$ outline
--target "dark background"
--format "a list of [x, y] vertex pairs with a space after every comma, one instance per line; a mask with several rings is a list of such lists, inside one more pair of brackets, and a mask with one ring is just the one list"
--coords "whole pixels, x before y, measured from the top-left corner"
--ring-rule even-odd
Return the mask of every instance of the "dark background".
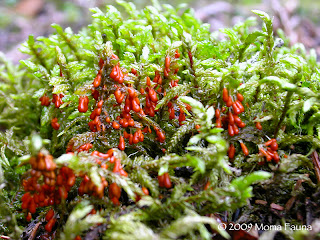
[[[212, 31], [225, 27], [231, 26], [245, 19], [250, 16], [254, 16], [250, 10], [257, 9], [265, 11], [272, 16], [274, 16], [274, 26], [276, 34], [278, 28], [282, 28], [291, 45], [301, 41], [307, 48], [315, 48], [319, 57], [320, 53], [320, 27], [316, 27], [320, 21], [319, 15], [320, 11], [320, 1], [306, 0], [240, 0], [217, 1], [201, 0], [159, 0], [160, 3], [169, 3], [174, 6], [184, 3], [195, 9], [195, 15], [204, 22], [210, 23]], [[16, 63], [21, 59], [25, 57], [18, 50], [20, 44], [31, 34], [38, 36], [42, 35], [46, 36], [54, 31], [50, 26], [54, 22], [66, 27], [70, 26], [75, 32], [87, 25], [90, 21], [91, 12], [88, 9], [92, 7], [99, 7], [104, 10], [105, 4], [116, 4], [114, 0], [0, 0], [0, 51], [4, 52], [8, 58], [12, 60]], [[143, 0], [133, 0], [139, 9], [147, 5], [151, 4], [151, 1]]]

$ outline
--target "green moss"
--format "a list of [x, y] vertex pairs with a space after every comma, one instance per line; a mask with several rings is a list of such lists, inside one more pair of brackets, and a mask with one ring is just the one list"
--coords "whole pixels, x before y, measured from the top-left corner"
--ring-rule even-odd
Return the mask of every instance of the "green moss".
[[[94, 7], [92, 24], [77, 33], [53, 23], [56, 33], [48, 37], [29, 38], [22, 46], [21, 51], [30, 55], [30, 59], [21, 61], [21, 65], [15, 66], [3, 59], [0, 88], [3, 97], [0, 101], [1, 114], [0, 119], [7, 132], [0, 134], [1, 162], [6, 174], [2, 181], [9, 187], [10, 178], [30, 177], [28, 153], [36, 157], [39, 151], [46, 154], [45, 147], [56, 158], [57, 170], [66, 164], [79, 178], [86, 173], [97, 187], [101, 185], [102, 177], [122, 188], [121, 206], [114, 207], [111, 199], [107, 196], [113, 192], [105, 187], [105, 196], [101, 199], [91, 196], [76, 196], [80, 180], [71, 188], [69, 198], [53, 208], [61, 216], [54, 230], [61, 239], [71, 239], [100, 228], [96, 223], [103, 223], [102, 234], [108, 239], [141, 239], [142, 234], [145, 238], [174, 239], [195, 239], [197, 235], [204, 239], [211, 239], [213, 233], [205, 224], [217, 230], [217, 221], [204, 215], [225, 211], [232, 213], [245, 205], [256, 194], [261, 197], [261, 189], [269, 189], [268, 202], [284, 205], [293, 194], [304, 195], [304, 190], [292, 193], [292, 188], [299, 179], [309, 183], [308, 192], [316, 186], [310, 179], [315, 179], [310, 165], [302, 167], [308, 158], [302, 154], [318, 148], [319, 112], [319, 70], [314, 53], [306, 54], [301, 46], [285, 47], [273, 35], [271, 18], [263, 11], [252, 11], [263, 20], [262, 29], [251, 29], [257, 23], [253, 18], [234, 27], [211, 33], [207, 24], [203, 24], [193, 16], [193, 11], [189, 9], [176, 9], [168, 5], [155, 4], [138, 11], [133, 3], [117, 2], [126, 9], [128, 17], [124, 17], [114, 6], [108, 5], [104, 11]], [[120, 105], [115, 93], [118, 88], [133, 103], [138, 97], [142, 111], [131, 109], [130, 116], [134, 121], [134, 126], [113, 128], [111, 123], [119, 116], [124, 119], [125, 99]], [[104, 154], [111, 148], [127, 173], [127, 177], [115, 173], [115, 163], [107, 161], [108, 169], [102, 168], [96, 156], [90, 156], [94, 149]], [[278, 137], [280, 162], [275, 157], [269, 162], [258, 153], [266, 141], [274, 137]], [[229, 107], [225, 113], [221, 108], [226, 106], [222, 92], [225, 87], [235, 102], [237, 92], [243, 95], [244, 112], [236, 114], [236, 106]], [[124, 130], [128, 133], [144, 130], [144, 139], [134, 145], [125, 140], [125, 149], [121, 151], [117, 149]], [[230, 134], [231, 117], [227, 116], [228, 112], [238, 115], [246, 126], [239, 127], [239, 134]], [[53, 93], [62, 98], [59, 105], [40, 106], [39, 97], [48, 96], [52, 101]], [[303, 153], [290, 155], [287, 145], [293, 145], [300, 142], [306, 142], [308, 147]], [[89, 100], [87, 113], [79, 112], [79, 98], [86, 96]], [[119, 64], [124, 75], [123, 84], [112, 75]], [[170, 175], [171, 184], [163, 188], [157, 176]], [[11, 191], [3, 188], [6, 198], [11, 198], [17, 191], [21, 196], [21, 190], [13, 187]], [[89, 115], [97, 108], [99, 100], [103, 100], [99, 117]], [[229, 160], [227, 153], [231, 143], [235, 148], [235, 157]], [[48, 207], [44, 207], [34, 215], [43, 217]], [[94, 207], [101, 210], [95, 216], [87, 215]], [[247, 145], [250, 156], [245, 155], [240, 143]], [[148, 187], [151, 196], [144, 196], [141, 187]], [[92, 95], [92, 89], [100, 93], [97, 101]], [[53, 129], [55, 117], [60, 125], [57, 129]], [[259, 121], [262, 125], [262, 130], [256, 129], [255, 124]], [[13, 204], [12, 211], [20, 211], [19, 207]], [[26, 164], [26, 168], [17, 167], [18, 163]], [[5, 228], [5, 234], [9, 234], [12, 228]], [[131, 97], [128, 92], [134, 90], [136, 95]], [[91, 145], [87, 150], [80, 152], [81, 148]], [[221, 117], [217, 115], [216, 109], [221, 109]], [[222, 117], [221, 129], [216, 127]], [[72, 150], [74, 155], [62, 154]], [[149, 94], [139, 93], [142, 88]], [[139, 194], [141, 200], [134, 204]], [[17, 155], [23, 157], [17, 162]], [[219, 231], [225, 237], [227, 232]], [[24, 221], [17, 224], [26, 226]], [[155, 88], [159, 93], [152, 93]]]

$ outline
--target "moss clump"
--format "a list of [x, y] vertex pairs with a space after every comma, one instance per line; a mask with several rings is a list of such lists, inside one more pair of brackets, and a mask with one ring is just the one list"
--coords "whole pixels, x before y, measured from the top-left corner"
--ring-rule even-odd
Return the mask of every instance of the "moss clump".
[[[211, 239], [216, 232], [227, 238], [228, 232], [219, 229], [214, 213], [230, 212], [225, 221], [230, 221], [232, 214], [242, 208], [247, 215], [254, 214], [257, 209], [246, 207], [254, 195], [260, 200], [288, 207], [283, 210], [289, 217], [285, 221], [294, 221], [292, 205], [288, 206], [289, 198], [301, 198], [315, 190], [313, 167], [308, 158], [308, 152], [319, 148], [319, 93], [319, 71], [314, 51], [307, 55], [301, 45], [290, 48], [283, 46], [283, 40], [274, 38], [271, 18], [264, 12], [252, 11], [263, 20], [262, 30], [253, 29], [257, 21], [253, 18], [218, 33], [210, 33], [208, 24], [203, 24], [193, 17], [192, 10], [175, 9], [168, 5], [157, 4], [138, 11], [132, 3], [117, 1], [129, 15], [125, 19], [115, 7], [107, 6], [104, 12], [97, 8], [93, 10], [93, 23], [78, 33], [73, 33], [70, 28], [64, 29], [53, 23], [56, 33], [48, 37], [29, 38], [20, 49], [30, 55], [30, 59], [22, 61], [20, 66], [13, 66], [5, 60], [1, 70], [0, 92], [4, 97], [0, 99], [1, 122], [8, 130], [0, 135], [2, 171], [6, 173], [2, 178], [2, 205], [14, 201], [10, 206], [12, 212], [21, 211], [19, 203], [28, 220], [35, 219], [29, 225], [18, 216], [18, 224], [14, 218], [3, 218], [0, 226], [7, 235], [18, 225], [34, 230], [23, 232], [23, 238], [28, 238], [31, 234], [56, 237], [62, 239], [78, 239], [84, 237], [111, 239]], [[302, 152], [291, 153], [290, 147], [302, 142], [309, 147]], [[10, 178], [20, 176], [23, 180], [14, 187], [9, 184]], [[281, 217], [272, 217], [270, 224], [277, 224]], [[264, 196], [261, 189], [265, 189], [270, 193]], [[247, 219], [246, 222], [254, 222], [258, 219]]]

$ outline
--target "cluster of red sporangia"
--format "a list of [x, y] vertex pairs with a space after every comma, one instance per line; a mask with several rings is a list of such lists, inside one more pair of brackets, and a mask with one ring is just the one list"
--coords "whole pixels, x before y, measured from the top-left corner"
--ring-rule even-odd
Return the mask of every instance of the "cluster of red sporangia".
[[[172, 102], [169, 102], [167, 106], [168, 106], [169, 115], [169, 119], [171, 120], [176, 118], [175, 114], [175, 110], [174, 105]], [[184, 113], [183, 109], [179, 107], [179, 115], [178, 119], [180, 127], [182, 124], [183, 126], [183, 123], [186, 119], [185, 113]], [[185, 103], [186, 107], [186, 108], [189, 112], [191, 110], [191, 106], [190, 105]]]
[[[103, 105], [104, 101], [102, 97], [106, 98], [106, 80], [103, 76], [105, 67], [105, 63], [101, 58], [99, 62], [100, 69], [93, 83], [93, 89], [92, 94], [96, 102], [96, 106], [90, 116], [91, 122], [89, 122], [90, 130], [94, 132], [103, 130], [107, 127], [111, 127], [116, 130], [123, 131], [123, 135], [120, 134], [118, 148], [124, 151], [126, 144], [126, 138], [130, 145], [139, 143], [144, 141], [144, 134], [151, 133], [151, 129], [148, 125], [142, 130], [140, 124], [135, 123], [131, 113], [135, 112], [142, 115], [154, 116], [156, 111], [155, 108], [158, 101], [158, 94], [162, 94], [162, 78], [158, 71], [155, 72], [155, 76], [153, 82], [156, 84], [151, 84], [151, 80], [148, 76], [146, 79], [146, 88], [140, 88], [139, 92], [133, 88], [131, 84], [125, 84], [124, 79], [127, 75], [120, 67], [119, 63], [112, 67], [109, 77], [116, 82], [112, 86], [112, 92], [118, 105], [112, 107], [120, 107], [121, 113], [112, 120]], [[113, 172], [117, 172], [125, 177], [127, 174], [121, 167], [120, 160], [115, 159], [112, 154], [105, 154], [94, 151], [92, 154], [103, 159], [109, 159], [108, 163], [101, 163], [101, 167], [106, 168], [114, 162]], [[114, 204], [119, 204], [119, 200], [121, 189], [113, 182], [109, 187], [109, 196]], [[164, 187], [171, 188], [171, 183], [170, 178], [168, 173], [158, 177], [160, 187]], [[96, 192], [95, 188], [89, 180], [84, 178], [82, 185], [84, 190], [79, 193]], [[157, 136], [156, 140], [162, 143], [165, 141], [165, 134], [161, 129], [154, 127]], [[170, 59], [167, 55], [165, 63], [165, 77], [170, 71]], [[145, 96], [144, 107], [141, 106], [139, 96]], [[179, 119], [180, 123], [186, 119], [183, 111]], [[171, 87], [177, 87], [178, 81], [172, 81]], [[131, 69], [131, 73], [138, 75], [136, 69]], [[119, 59], [114, 53], [110, 59]], [[176, 57], [178, 58], [180, 54], [176, 50]], [[101, 197], [100, 191], [96, 195]]]
[[78, 111], [83, 113], [87, 112], [88, 108], [89, 100], [88, 96], [81, 96], [79, 99]]
[[[87, 152], [93, 147], [92, 143], [87, 143], [85, 144], [80, 146], [77, 150], [77, 152], [81, 152], [86, 151]], [[71, 152], [72, 150], [71, 148], [70, 151], [68, 149], [67, 152]]]
[[[146, 77], [146, 89], [141, 88], [139, 93], [131, 84], [126, 84], [124, 80], [128, 73], [124, 73], [119, 64], [113, 65], [109, 76], [102, 77], [108, 68], [101, 58], [99, 62], [100, 69], [93, 82], [93, 87], [92, 95], [96, 102], [95, 107], [90, 116], [91, 121], [88, 123], [91, 131], [95, 132], [104, 130], [110, 127], [124, 133], [120, 135], [118, 147], [120, 150], [124, 150], [126, 145], [126, 139], [130, 145], [139, 143], [144, 141], [144, 134], [152, 132], [149, 126], [145, 127], [142, 132], [141, 124], [135, 122], [132, 116], [133, 112], [135, 112], [143, 116], [147, 115], [154, 118], [155, 112], [155, 108], [158, 101], [158, 94], [162, 92], [162, 79], [159, 73], [156, 72], [154, 80], [157, 84], [155, 86], [151, 86], [150, 78]], [[111, 119], [104, 105], [104, 100], [111, 96], [113, 94], [117, 103], [113, 108], [120, 108], [120, 114]], [[165, 141], [165, 134], [161, 129], [155, 128], [154, 129], [157, 135], [156, 141], [157, 140], [162, 143]], [[87, 106], [81, 98], [78, 109], [88, 108]], [[141, 105], [139, 96], [143, 97], [145, 94], [145, 100], [144, 109]], [[120, 59], [114, 53], [110, 60], [115, 60]], [[137, 74], [137, 70], [133, 69], [130, 71], [134, 74]], [[110, 86], [110, 81], [114, 80], [114, 84]], [[107, 93], [107, 84], [109, 88]]]
[[[278, 144], [276, 139], [270, 139], [263, 145], [265, 146], [261, 145], [259, 147], [259, 155], [263, 157], [267, 162], [271, 162], [272, 160], [276, 163], [278, 163], [280, 159], [278, 154], [277, 152], [278, 148]], [[266, 161], [263, 161], [259, 162], [259, 165], [263, 165], [265, 162]]]
[[63, 94], [53, 94], [52, 97], [52, 101], [50, 101], [50, 99], [45, 93], [43, 96], [39, 98], [39, 101], [41, 101], [41, 105], [44, 106], [49, 106], [51, 102], [54, 103], [56, 108], [59, 108], [62, 103], [63, 105], [62, 97], [63, 99]]
[[[241, 93], [236, 93], [236, 96], [229, 95], [228, 89], [224, 87], [222, 93], [222, 100], [227, 105], [220, 108], [216, 108], [215, 112], [216, 124], [216, 128], [221, 128], [228, 129], [228, 133], [231, 137], [239, 134], [239, 128], [243, 128], [247, 125], [240, 119], [239, 115], [245, 111], [244, 106], [243, 108], [242, 102], [244, 98]], [[228, 155], [230, 159], [233, 159], [235, 155], [235, 148], [233, 144], [230, 144], [228, 151]], [[243, 152], [246, 156], [249, 155], [249, 151], [243, 142], [239, 141]]]
[[[113, 167], [112, 170], [113, 173], [118, 174], [122, 176], [127, 177], [128, 173], [124, 170], [121, 164], [121, 160], [115, 157], [113, 149], [109, 149], [106, 153], [102, 153], [98, 151], [92, 151], [91, 156], [97, 157], [95, 160], [96, 162], [101, 168], [106, 169]], [[96, 186], [88, 176], [84, 175], [81, 183], [78, 190], [79, 195], [81, 196], [85, 193], [91, 195], [101, 198], [104, 196], [104, 189], [108, 186], [108, 182], [103, 178], [101, 178], [101, 186]], [[109, 187], [109, 197], [113, 204], [118, 205], [120, 204], [119, 199], [121, 195], [121, 188], [115, 183], [111, 183]], [[149, 191], [145, 188], [141, 188], [145, 194]], [[137, 198], [138, 201], [138, 195]]]
[[[61, 203], [61, 200], [66, 199], [71, 188], [75, 183], [76, 177], [72, 170], [68, 167], [64, 166], [58, 169], [51, 155], [39, 152], [37, 156], [32, 156], [29, 161], [32, 168], [30, 174], [31, 176], [23, 181], [23, 186], [26, 193], [22, 197], [22, 209], [27, 209], [28, 213], [26, 218], [29, 222], [32, 218], [32, 214], [36, 213], [36, 209], [39, 207], [44, 207]], [[48, 216], [46, 217], [47, 223], [45, 227], [47, 232], [51, 232], [56, 220], [53, 216], [52, 211], [54, 210], [50, 210], [47, 214]]]
[[[51, 102], [50, 99], [45, 93], [43, 96], [38, 99], [41, 101], [41, 106], [49, 106], [52, 101], [53, 103], [54, 103], [56, 108], [59, 108], [63, 102], [62, 103], [63, 94], [53, 94], [52, 96], [52, 100]], [[58, 130], [60, 127], [60, 123], [59, 125], [58, 120], [56, 117], [51, 120], [51, 126], [56, 130]]]
[[103, 178], [101, 178], [101, 182], [100, 186], [96, 186], [92, 180], [86, 175], [84, 175], [81, 183], [78, 190], [79, 195], [81, 196], [84, 194], [86, 194], [98, 197], [98, 198], [102, 198], [104, 195], [104, 188], [108, 186], [108, 182]]
[[[241, 102], [244, 100], [243, 96], [239, 93], [236, 94], [236, 96], [237, 100], [233, 101], [233, 97], [229, 94], [227, 88], [223, 88], [223, 93], [222, 98], [228, 108], [229, 108], [225, 116], [221, 117], [220, 114], [221, 114], [219, 108], [216, 109], [216, 124], [219, 128], [227, 126], [228, 132], [230, 136], [233, 136], [239, 134], [239, 129], [238, 127], [242, 128], [245, 127], [245, 123], [243, 122], [242, 121], [238, 115], [244, 112], [244, 108]], [[226, 108], [222, 108], [222, 112], [226, 112]]]
[[[235, 155], [235, 150], [236, 152], [235, 146], [231, 143], [230, 143], [228, 151], [228, 155], [230, 159], [233, 159]], [[239, 141], [240, 145], [240, 146], [245, 156], [248, 156], [249, 155], [249, 151], [245, 144], [244, 144], [242, 140]]]
[[[121, 164], [121, 160], [115, 157], [113, 150], [114, 149], [111, 149], [105, 154], [98, 151], [93, 151], [90, 156], [97, 156], [96, 163], [100, 165], [101, 167], [102, 168], [107, 169], [113, 165], [113, 169], [112, 172], [120, 175], [126, 177], [128, 176], [128, 173], [123, 169]], [[109, 187], [109, 197], [113, 204], [118, 205], [120, 204], [119, 199], [121, 195], [121, 188], [115, 183], [111, 183]], [[144, 187], [142, 187], [142, 190], [145, 195], [149, 195], [149, 191]], [[140, 198], [139, 194], [137, 195], [137, 202]], [[80, 187], [79, 190], [80, 192]]]
[[[124, 133], [120, 136], [118, 148], [124, 151], [126, 143], [125, 138], [131, 144], [136, 144], [144, 141], [144, 135], [152, 132], [150, 126], [146, 126], [142, 131], [141, 127], [141, 123], [136, 123], [132, 116], [133, 112], [143, 115], [147, 115], [153, 117], [156, 111], [155, 108], [158, 101], [158, 94], [163, 94], [162, 83], [162, 78], [158, 71], [155, 72], [154, 85], [148, 76], [146, 79], [146, 89], [141, 88], [139, 93], [132, 85], [124, 83], [124, 79], [127, 75], [120, 67], [119, 63], [112, 67], [109, 77], [116, 82], [112, 86], [111, 91], [107, 92], [106, 85], [110, 86], [110, 80], [106, 81], [108, 76], [103, 75], [108, 70], [105, 63], [101, 58], [99, 64], [100, 68], [93, 82], [92, 96], [96, 101], [95, 106], [90, 116], [91, 121], [88, 124], [91, 131], [95, 132], [104, 130], [110, 127]], [[49, 196], [48, 201], [48, 205], [59, 204], [62, 198], [66, 199], [68, 190], [69, 191], [75, 180], [75, 175], [71, 172], [66, 174], [63, 166], [57, 176], [52, 175], [52, 183], [43, 186], [44, 191], [42, 191], [45, 196]], [[106, 169], [113, 165], [113, 172], [127, 177], [127, 172], [123, 170], [120, 160], [114, 157], [112, 150], [110, 150], [105, 154], [95, 151], [92, 152], [92, 156], [98, 157], [96, 160], [101, 167]], [[81, 175], [83, 179], [79, 187], [79, 195], [88, 194], [102, 198], [104, 194], [104, 190], [108, 185], [107, 181], [102, 178], [100, 186], [96, 186], [87, 175]], [[118, 104], [112, 107], [119, 107], [121, 112], [115, 119], [111, 119], [107, 112], [107, 108], [104, 107], [104, 98], [107, 99], [112, 93]], [[116, 183], [111, 183], [109, 187], [109, 197], [114, 204], [119, 204], [121, 189]], [[89, 108], [89, 100], [88, 96], [80, 96], [78, 107], [79, 112], [86, 113]], [[160, 187], [171, 188], [170, 174], [166, 173], [159, 177], [159, 183]], [[163, 130], [153, 126], [157, 136], [156, 140], [162, 143], [166, 140]], [[62, 103], [62, 94], [58, 95], [54, 94], [53, 99], [56, 108], [59, 108]], [[74, 151], [88, 151], [94, 146], [90, 143], [86, 143]], [[165, 69], [165, 77], [170, 71], [170, 58], [166, 56]], [[54, 129], [58, 130], [60, 126], [57, 118], [53, 118], [51, 124]], [[47, 106], [49, 99], [45, 94], [40, 100], [43, 105]], [[185, 114], [181, 111], [179, 118], [180, 125], [185, 119]], [[141, 105], [139, 97], [145, 96], [144, 107]], [[171, 87], [178, 86], [178, 80], [171, 82]], [[69, 145], [67, 152], [75, 150]], [[115, 60], [119, 58], [113, 54], [111, 59]], [[137, 71], [132, 68], [131, 72], [137, 75]], [[61, 182], [67, 182], [64, 187], [60, 186]], [[147, 194], [149, 190], [142, 188], [143, 192]], [[176, 50], [176, 59], [180, 54]], [[52, 197], [52, 193], [56, 193], [56, 197]], [[43, 206], [47, 206], [46, 200]], [[175, 73], [179, 70], [176, 67]], [[56, 181], [56, 185], [52, 184]]]
[[[90, 116], [91, 121], [88, 123], [90, 130], [94, 132], [105, 131], [105, 129], [110, 127], [124, 133], [119, 138], [119, 143], [118, 147], [121, 151], [125, 149], [127, 138], [129, 144], [136, 144], [144, 140], [144, 134], [152, 132], [149, 126], [145, 127], [142, 132], [141, 123], [136, 123], [131, 115], [135, 112], [141, 116], [147, 115], [151, 117], [155, 117], [155, 108], [158, 102], [158, 94], [164, 94], [162, 86], [162, 78], [158, 71], [155, 72], [155, 76], [153, 82], [156, 84], [152, 84], [149, 77], [146, 78], [146, 88], [140, 88], [140, 92], [135, 89], [130, 84], [126, 84], [124, 81], [128, 74], [123, 72], [126, 70], [121, 69], [119, 62], [113, 66], [107, 65], [104, 60], [100, 57], [99, 66], [100, 68], [93, 82], [92, 96], [96, 101], [95, 106]], [[104, 105], [104, 100], [109, 98], [113, 94], [118, 104], [112, 108], [120, 108], [120, 115], [110, 117]], [[175, 63], [171, 63], [171, 58], [167, 55], [165, 59], [164, 76], [167, 78], [172, 70], [176, 74], [178, 70]], [[88, 96], [79, 96], [78, 112], [86, 113], [89, 108], [89, 100]], [[156, 140], [162, 143], [165, 141], [165, 134], [161, 129], [154, 127], [155, 132], [157, 136]], [[58, 109], [62, 103], [62, 94], [59, 95], [53, 94], [53, 101]], [[175, 110], [172, 101], [168, 105], [171, 119], [175, 118]], [[51, 123], [52, 127], [57, 131], [60, 127], [57, 118], [52, 118]], [[179, 120], [180, 126], [185, 119], [185, 114], [181, 108], [178, 120]], [[169, 86], [174, 87], [178, 85], [178, 80], [172, 80]], [[110, 60], [119, 60], [118, 56], [112, 53]], [[176, 49], [175, 58], [179, 58], [180, 54]], [[137, 76], [137, 71], [133, 68], [131, 72]], [[46, 95], [44, 95], [41, 100], [45, 103]], [[145, 97], [141, 104], [140, 100], [144, 95]], [[116, 83], [109, 85], [112, 80]], [[110, 72], [109, 76], [105, 73]], [[111, 66], [111, 71], [109, 70]]]
[[[170, 56], [166, 56], [165, 61], [164, 76], [165, 77], [167, 78], [169, 76], [169, 72], [171, 71], [170, 67], [171, 69], [170, 63], [171, 65], [171, 60]], [[175, 58], [179, 58], [180, 57], [180, 53], [179, 53], [178, 49], [176, 49], [175, 54]], [[174, 69], [175, 74], [177, 73], [179, 69], [177, 68]]]
[[[168, 106], [169, 118], [171, 120], [176, 118], [175, 111], [176, 104], [172, 101], [170, 101], [167, 106]], [[164, 75], [166, 77], [170, 71], [170, 68], [171, 60], [169, 56], [167, 56], [165, 60], [165, 64]], [[183, 121], [187, 120], [184, 112], [183, 109], [179, 107], [179, 115], [178, 119], [180, 127], [182, 124], [183, 126]], [[174, 88], [174, 87], [178, 86], [179, 79], [175, 79], [177, 80], [171, 80], [170, 85], [169, 83], [170, 88]], [[176, 49], [175, 58], [179, 58], [180, 57], [180, 53]], [[187, 104], [184, 105], [186, 105], [186, 109], [189, 111], [191, 110], [191, 106]], [[178, 74], [177, 73], [179, 69], [177, 68], [175, 68], [174, 74]], [[179, 96], [175, 96], [174, 99], [177, 99], [178, 97]]]
[[50, 209], [47, 213], [45, 217], [45, 219], [47, 222], [46, 226], [45, 224], [45, 229], [47, 232], [51, 232], [53, 227], [54, 226], [57, 219], [54, 217], [55, 213], [53, 209]]
[[[58, 94], [53, 94], [52, 97], [53, 98], [52, 101], [57, 109], [58, 107], [59, 109], [60, 105], [64, 102], [62, 102], [63, 94], [56, 95]], [[60, 124], [58, 122], [58, 117], [57, 119], [56, 117], [51, 120], [51, 125], [53, 129], [58, 130], [59, 130], [60, 126]]]
[[52, 101], [55, 105], [56, 108], [58, 108], [62, 105], [60, 104], [63, 104], [62, 97], [63, 99], [63, 94], [53, 94], [52, 97], [53, 97]]
[[[121, 160], [115, 157], [114, 154], [113, 149], [109, 149], [106, 153], [102, 153], [98, 151], [92, 151], [91, 156], [97, 157], [95, 160], [96, 162], [101, 168], [106, 169], [113, 165], [113, 172], [121, 175], [126, 177], [128, 176], [127, 172], [123, 169], [121, 164]], [[87, 194], [95, 196], [99, 198], [103, 198], [105, 189], [108, 185], [108, 182], [102, 176], [100, 186], [96, 186], [90, 178], [86, 175], [82, 176], [83, 180], [80, 184], [78, 191], [79, 195]], [[121, 193], [121, 189], [116, 183], [112, 183], [109, 187], [109, 194], [110, 200], [116, 205], [120, 205], [119, 200]]]
[[[55, 103], [54, 104], [56, 108], [60, 108], [60, 107], [63, 103], [62, 98], [65, 96], [62, 94], [52, 94], [52, 100], [50, 101], [50, 98], [46, 95], [48, 94], [45, 94], [39, 98], [39, 102], [40, 101], [42, 106], [48, 106], [52, 103], [50, 102]], [[58, 120], [55, 116], [51, 121], [51, 126], [54, 128], [52, 129], [58, 130], [60, 127], [60, 123], [59, 125]], [[60, 66], [60, 77], [63, 77], [62, 71]]]
[[44, 106], [49, 106], [51, 102], [50, 103], [50, 99], [45, 93], [43, 96], [38, 99], [41, 101], [41, 105]]
[[[155, 108], [158, 102], [158, 95], [162, 94], [166, 94], [163, 90], [162, 84], [163, 80], [159, 72], [155, 71], [155, 75], [152, 85], [150, 77], [146, 77], [146, 89], [141, 87], [139, 92], [131, 85], [124, 82], [125, 77], [129, 74], [123, 72], [118, 63], [112, 67], [109, 77], [104, 75], [107, 71], [109, 66], [107, 66], [103, 59], [100, 59], [99, 64], [100, 69], [97, 74], [93, 82], [92, 96], [96, 101], [95, 107], [90, 116], [91, 122], [88, 123], [91, 131], [95, 132], [100, 131], [110, 127], [124, 133], [120, 135], [118, 147], [121, 150], [125, 150], [126, 144], [136, 144], [144, 141], [144, 134], [152, 133], [150, 126], [146, 126], [142, 131], [141, 124], [135, 122], [132, 116], [134, 112], [143, 116], [147, 115], [154, 118], [156, 112]], [[109, 86], [108, 92], [109, 96], [113, 94], [117, 103], [114, 107], [120, 108], [120, 114], [112, 119], [103, 104], [104, 100], [108, 98], [106, 91], [107, 85]], [[173, 65], [169, 56], [165, 57], [164, 77], [168, 77], [171, 70], [171, 64], [175, 75], [179, 71], [174, 62]], [[160, 186], [171, 187], [170, 179], [168, 173], [160, 177]], [[157, 127], [153, 127], [157, 135], [156, 140], [162, 143], [165, 141], [165, 133]], [[87, 109], [87, 100], [80, 99], [78, 109]], [[175, 118], [175, 110], [172, 102], [168, 103], [171, 114], [171, 119]], [[185, 119], [185, 113], [180, 109], [179, 121], [180, 126]], [[174, 87], [178, 85], [178, 80], [172, 80], [169, 87]], [[119, 60], [118, 56], [113, 54], [110, 60]], [[131, 74], [138, 75], [138, 73], [135, 69], [131, 69]], [[111, 196], [112, 200], [114, 196], [118, 196], [119, 191], [114, 190], [115, 194]], [[175, 58], [180, 58], [178, 49], [175, 54]], [[110, 184], [111, 189], [117, 189], [114, 184]], [[110, 80], [115, 81], [110, 87]], [[187, 110], [191, 110], [190, 106], [186, 105]], [[115, 199], [113, 202], [118, 203]], [[139, 99], [143, 99], [145, 95], [144, 101]]]
[[[158, 101], [157, 92], [160, 93], [162, 92], [162, 88], [161, 87], [162, 83], [162, 79], [158, 72], [156, 72], [155, 75], [154, 82], [158, 84], [155, 87], [155, 88], [159, 86], [159, 87], [156, 91], [151, 85], [151, 81], [149, 77], [147, 77], [146, 82], [147, 87], [146, 87], [145, 91], [148, 93], [146, 93], [145, 104], [144, 112], [151, 117], [154, 117], [156, 111], [155, 108], [157, 104]], [[143, 92], [144, 92], [141, 88], [140, 90]]]
[[158, 177], [158, 182], [160, 187], [171, 188], [172, 186], [171, 179], [170, 181], [170, 176], [168, 172], [164, 173], [163, 175], [159, 176]]
[[[239, 134], [239, 128], [243, 128], [246, 124], [240, 119], [239, 114], [244, 113], [244, 108], [242, 104], [244, 97], [239, 93], [236, 94], [236, 99], [238, 100], [233, 101], [233, 97], [229, 95], [227, 88], [223, 88], [223, 92], [222, 97], [223, 101], [226, 103], [226, 107], [222, 107], [221, 111], [218, 107], [215, 112], [216, 122], [216, 127], [228, 129], [228, 135], [233, 136]], [[273, 160], [275, 163], [279, 163], [279, 157], [277, 152], [278, 146], [276, 139], [271, 139], [265, 143], [266, 150], [263, 146], [259, 146], [259, 155], [265, 157], [266, 161], [269, 162]], [[228, 155], [230, 159], [234, 158], [236, 150], [234, 144], [230, 143], [228, 151]], [[248, 149], [241, 139], [240, 142], [239, 140], [240, 146], [245, 156], [249, 155]], [[256, 127], [258, 130], [262, 130], [261, 122], [256, 122]], [[226, 113], [222, 118], [221, 116], [221, 112]], [[258, 163], [261, 165], [265, 163], [264, 161]]]
[[58, 130], [60, 127], [60, 123], [59, 125], [58, 120], [56, 117], [51, 120], [51, 126], [54, 128], [52, 129]]
[[[60, 108], [60, 107], [63, 103], [62, 98], [65, 96], [62, 94], [52, 94], [52, 99], [50, 102], [50, 98], [46, 95], [48, 94], [44, 94], [43, 96], [38, 99], [41, 101], [41, 106], [49, 106], [51, 102], [54, 103], [54, 104], [56, 108]], [[58, 130], [60, 127], [60, 123], [59, 125], [58, 120], [55, 116], [51, 121], [51, 126], [56, 130]], [[60, 69], [60, 74], [61, 78], [63, 76], [61, 68]]]

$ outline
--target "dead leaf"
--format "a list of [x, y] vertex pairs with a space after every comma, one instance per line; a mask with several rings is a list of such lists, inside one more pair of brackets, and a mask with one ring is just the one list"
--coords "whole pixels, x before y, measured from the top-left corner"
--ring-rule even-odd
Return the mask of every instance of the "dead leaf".
[[315, 171], [315, 173], [317, 178], [318, 184], [320, 181], [320, 165], [319, 156], [317, 152], [318, 151], [314, 151], [311, 155]]
[[273, 203], [271, 204], [270, 205], [271, 208], [276, 210], [283, 211], [284, 209], [285, 208], [277, 204]]
[[261, 200], [255, 200], [255, 203], [261, 205], [265, 205], [263, 206], [267, 205], [267, 201]]

